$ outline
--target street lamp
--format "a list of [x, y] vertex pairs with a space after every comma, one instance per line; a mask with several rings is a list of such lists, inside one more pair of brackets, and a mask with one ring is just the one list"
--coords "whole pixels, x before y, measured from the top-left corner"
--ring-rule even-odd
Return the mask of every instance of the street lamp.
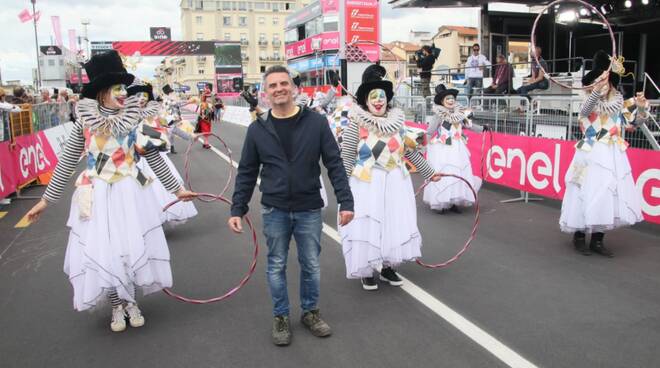
[[37, 36], [37, 29], [36, 4], [36, 0], [31, 0], [33, 11], [32, 15], [34, 27], [35, 44], [36, 48], [37, 62], [37, 90], [39, 90], [41, 86], [41, 76], [39, 60], [39, 46]]
[[84, 38], [86, 42], [86, 46], [85, 50], [87, 58], [91, 57], [89, 49], [89, 45], [88, 30], [87, 26], [91, 23], [90, 22], [89, 18], [82, 18], [81, 21], [82, 26], [83, 24]]

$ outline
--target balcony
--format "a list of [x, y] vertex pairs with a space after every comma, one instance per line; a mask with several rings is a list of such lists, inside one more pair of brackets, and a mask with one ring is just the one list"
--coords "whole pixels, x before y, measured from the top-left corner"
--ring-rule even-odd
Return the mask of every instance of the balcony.
[[259, 60], [259, 61], [266, 62], [279, 62], [284, 60], [283, 57], [277, 56], [273, 56], [261, 57], [260, 55]]
[[281, 41], [279, 40], [273, 40], [272, 42], [272, 46], [275, 47], [280, 47], [281, 45]]
[[258, 43], [260, 47], [266, 47], [268, 45], [268, 41], [266, 40], [259, 40]]
[[240, 42], [241, 46], [247, 46], [249, 43], [250, 42], [246, 39], [241, 39]]

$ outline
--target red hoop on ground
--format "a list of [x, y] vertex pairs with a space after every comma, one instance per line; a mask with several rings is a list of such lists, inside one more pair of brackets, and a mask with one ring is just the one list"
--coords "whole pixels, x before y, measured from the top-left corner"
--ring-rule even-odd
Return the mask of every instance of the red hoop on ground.
[[[247, 272], [241, 279], [238, 284], [222, 295], [206, 299], [197, 299], [183, 296], [175, 292], [168, 288], [163, 289], [164, 293], [171, 297], [184, 302], [194, 304], [208, 304], [224, 300], [236, 294], [248, 281], [253, 274], [256, 268], [258, 257], [259, 248], [258, 239], [255, 229], [249, 216], [247, 214], [244, 218], [251, 232], [254, 248], [253, 257]], [[227, 204], [232, 204], [229, 200], [220, 195], [216, 195], [208, 193], [196, 193], [195, 196], [198, 200], [202, 197], [210, 198], [207, 202], [221, 201]], [[181, 200], [179, 198], [165, 206], [164, 211]]]
[[[475, 215], [473, 227], [470, 236], [464, 245], [459, 251], [459, 252], [448, 260], [441, 263], [425, 263], [419, 258], [415, 261], [420, 266], [433, 269], [446, 267], [456, 261], [467, 251], [470, 246], [471, 242], [475, 239], [479, 223], [480, 211], [478, 196], [473, 186], [464, 178], [460, 176], [452, 174], [441, 174], [442, 177], [454, 177], [464, 182], [470, 189], [475, 199]], [[418, 189], [415, 193], [416, 198], [421, 192], [430, 182], [426, 180]]]
[[[221, 192], [216, 196], [223, 197], [228, 189], [231, 183], [234, 173], [234, 167], [232, 164], [233, 160], [231, 155], [231, 151], [225, 141], [219, 136], [211, 132], [205, 133], [199, 133], [200, 136], [211, 136], [217, 139], [224, 146], [226, 154], [229, 159], [230, 163], [229, 162], [230, 169], [228, 178], [226, 183]], [[194, 192], [194, 189], [192, 187], [190, 175], [190, 155], [192, 148], [198, 140], [200, 138], [196, 138], [190, 142], [187, 149], [186, 148], [185, 157], [184, 170], [185, 182], [188, 186], [189, 190]], [[201, 201], [206, 202], [212, 202], [217, 199], [205, 199], [204, 196], [197, 198]]]
[[611, 38], [612, 48], [610, 64], [607, 70], [610, 73], [616, 56], [616, 44], [614, 34], [610, 24], [604, 15], [588, 2], [581, 0], [555, 0], [543, 8], [539, 13], [534, 21], [531, 33], [531, 43], [533, 52], [533, 56], [537, 64], [547, 78], [551, 81], [563, 87], [570, 89], [578, 89], [582, 90], [592, 88], [595, 84], [595, 82], [588, 86], [576, 87], [564, 84], [551, 77], [539, 62], [539, 59], [535, 51], [536, 46], [535, 39], [535, 35], [538, 22], [545, 11], [554, 6], [560, 3], [567, 2], [571, 2], [578, 3], [593, 11], [591, 13], [596, 13], [603, 21], [607, 28]]

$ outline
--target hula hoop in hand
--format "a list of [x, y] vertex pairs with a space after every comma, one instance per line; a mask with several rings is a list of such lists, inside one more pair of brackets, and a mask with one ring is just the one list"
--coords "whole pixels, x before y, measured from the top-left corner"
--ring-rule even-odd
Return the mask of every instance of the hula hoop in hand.
[[534, 21], [531, 33], [531, 44], [533, 52], [533, 56], [537, 64], [546, 77], [551, 81], [556, 84], [569, 89], [576, 89], [583, 90], [592, 88], [597, 83], [595, 82], [588, 86], [576, 87], [562, 83], [550, 76], [540, 63], [535, 51], [536, 45], [535, 41], [536, 29], [539, 21], [544, 12], [555, 5], [565, 2], [571, 2], [578, 3], [586, 7], [599, 16], [603, 22], [607, 27], [611, 40], [612, 49], [611, 54], [611, 62], [606, 72], [611, 72], [616, 56], [616, 44], [614, 34], [610, 24], [604, 15], [590, 3], [582, 0], [555, 0], [543, 8], [539, 13]]
[[[207, 304], [222, 301], [236, 294], [248, 281], [255, 271], [258, 259], [259, 247], [257, 234], [250, 217], [246, 215], [244, 218], [250, 230], [252, 237], [254, 247], [253, 256], [246, 274], [241, 279], [238, 284], [227, 291], [224, 294], [206, 299], [197, 299], [181, 295], [168, 288], [163, 289], [164, 293], [171, 297], [180, 301], [192, 304]], [[232, 202], [222, 196], [208, 193], [198, 193], [194, 195], [198, 200], [202, 197], [207, 198], [207, 202], [220, 201], [230, 205]], [[165, 206], [164, 211], [181, 200], [179, 198]]]

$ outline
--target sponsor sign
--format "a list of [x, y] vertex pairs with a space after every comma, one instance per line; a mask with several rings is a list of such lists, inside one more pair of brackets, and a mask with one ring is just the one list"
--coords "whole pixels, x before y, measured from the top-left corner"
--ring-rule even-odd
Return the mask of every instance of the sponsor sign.
[[169, 27], [150, 27], [150, 36], [152, 41], [171, 41], [171, 31]]
[[340, 40], [340, 36], [339, 32], [325, 32], [318, 35], [299, 41], [285, 45], [285, 56], [287, 60], [311, 54], [316, 51], [337, 50], [339, 49]]
[[62, 50], [61, 48], [57, 46], [52, 45], [50, 46], [40, 46], [40, 50], [41, 54], [50, 56], [53, 55], [62, 55]]
[[380, 28], [379, 30], [380, 23], [379, 4], [378, 0], [346, 0], [345, 7], [345, 39], [347, 43], [353, 43], [366, 54], [370, 61], [375, 62], [379, 60], [380, 56], [380, 48], [377, 44], [361, 43], [359, 42], [379, 42]]

